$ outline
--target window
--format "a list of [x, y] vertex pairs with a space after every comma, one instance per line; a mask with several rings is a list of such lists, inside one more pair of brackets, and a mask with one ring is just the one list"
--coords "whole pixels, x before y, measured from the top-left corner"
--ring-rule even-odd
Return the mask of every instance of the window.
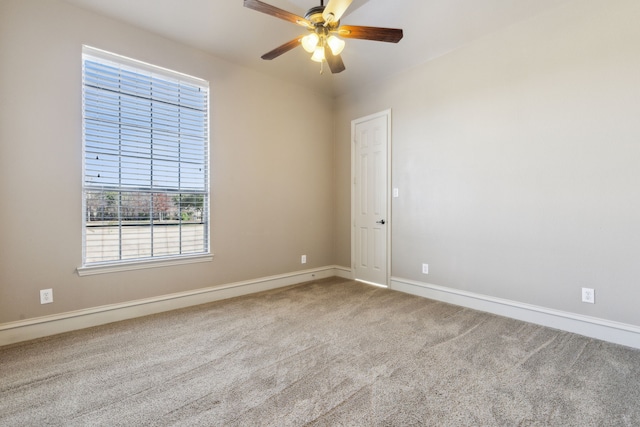
[[83, 146], [84, 152], [83, 187], [83, 266], [77, 271], [86, 273], [91, 267], [151, 264], [160, 261], [193, 260], [209, 254], [209, 199], [208, 82], [85, 46], [83, 52]]

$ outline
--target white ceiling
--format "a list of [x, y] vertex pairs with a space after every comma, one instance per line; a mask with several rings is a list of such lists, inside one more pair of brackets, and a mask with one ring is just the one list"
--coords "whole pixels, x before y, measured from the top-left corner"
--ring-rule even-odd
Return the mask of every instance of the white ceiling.
[[[243, 7], [243, 0], [64, 0], [70, 3], [139, 27], [208, 52], [225, 60], [291, 81], [298, 82], [317, 91], [329, 91], [334, 95], [355, 87], [373, 83], [395, 73], [444, 54], [500, 29], [538, 14], [572, 0], [354, 0], [341, 22], [348, 25], [378, 26], [404, 29], [404, 38], [397, 44], [348, 39], [342, 56], [347, 70], [333, 76], [327, 69], [321, 76], [319, 64], [309, 61], [309, 55], [301, 48], [297, 48], [271, 61], [260, 60], [261, 55], [305, 32], [298, 25]], [[301, 16], [310, 8], [320, 4], [320, 0], [262, 0], [268, 3]]]

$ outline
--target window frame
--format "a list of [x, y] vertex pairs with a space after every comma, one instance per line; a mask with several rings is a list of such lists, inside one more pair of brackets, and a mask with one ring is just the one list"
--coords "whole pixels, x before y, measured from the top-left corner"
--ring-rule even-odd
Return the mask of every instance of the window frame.
[[[211, 200], [210, 175], [211, 154], [210, 147], [210, 86], [208, 81], [164, 68], [88, 46], [82, 45], [82, 52], [82, 219], [82, 265], [77, 268], [77, 274], [81, 276], [114, 272], [205, 262], [211, 261], [213, 257], [211, 250], [211, 234], [210, 211]], [[103, 261], [87, 263], [86, 249], [87, 239], [87, 193], [92, 190], [86, 186], [87, 172], [86, 155], [87, 143], [86, 134], [87, 121], [85, 103], [85, 58], [117, 64], [125, 69], [130, 69], [142, 74], [149, 73], [154, 76], [164, 78], [169, 81], [178, 81], [201, 88], [206, 90], [206, 109], [204, 129], [207, 134], [204, 143], [205, 169], [203, 182], [206, 201], [203, 215], [205, 251], [183, 254], [175, 254]], [[126, 192], [127, 188], [121, 185], [118, 190], [121, 194]], [[121, 220], [119, 220], [118, 229], [122, 228]], [[153, 191], [153, 184], [147, 188]], [[119, 240], [117, 244], [121, 245], [123, 241]], [[148, 226], [152, 227], [153, 220]], [[183, 227], [182, 221], [179, 226]]]

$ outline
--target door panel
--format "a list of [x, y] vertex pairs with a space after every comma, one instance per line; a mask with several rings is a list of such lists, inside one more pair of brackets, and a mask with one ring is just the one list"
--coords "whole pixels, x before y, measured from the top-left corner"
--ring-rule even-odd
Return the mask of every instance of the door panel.
[[359, 244], [360, 242], [359, 251], [358, 263], [357, 267], [362, 269], [366, 269], [369, 267], [368, 254], [369, 254], [368, 247], [368, 238], [369, 230], [366, 228], [359, 228]]
[[388, 113], [372, 116], [354, 121], [354, 163], [353, 167], [354, 187], [353, 197], [354, 215], [354, 258], [355, 278], [360, 280], [383, 285], [387, 284], [387, 269], [388, 257], [387, 253], [388, 227], [388, 173], [387, 169], [388, 161], [388, 126], [389, 118]]

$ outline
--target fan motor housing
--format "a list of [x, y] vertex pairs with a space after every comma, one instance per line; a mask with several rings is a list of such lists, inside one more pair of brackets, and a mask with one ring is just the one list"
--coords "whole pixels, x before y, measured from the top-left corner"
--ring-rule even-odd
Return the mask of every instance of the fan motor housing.
[[[325, 22], [323, 17], [323, 13], [325, 9], [325, 6], [317, 6], [308, 10], [304, 17], [314, 25], [315, 27], [324, 26]], [[330, 29], [333, 29], [339, 27], [339, 20], [331, 22], [326, 26]]]

